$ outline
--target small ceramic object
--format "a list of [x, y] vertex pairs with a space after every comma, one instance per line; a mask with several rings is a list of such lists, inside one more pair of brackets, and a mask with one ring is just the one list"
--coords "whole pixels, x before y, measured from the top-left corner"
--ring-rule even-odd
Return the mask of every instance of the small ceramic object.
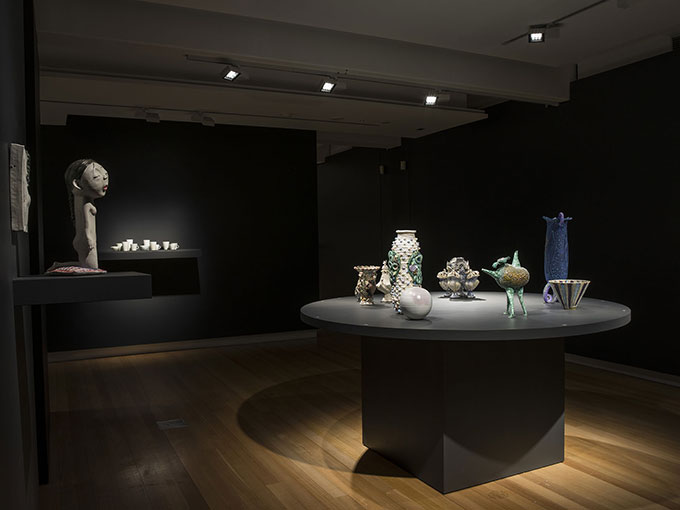
[[471, 269], [468, 261], [462, 257], [454, 257], [447, 262], [445, 270], [439, 273], [446, 274], [445, 284], [450, 292], [451, 299], [463, 297], [475, 299], [473, 292], [479, 284], [479, 272]]
[[126, 239], [126, 243], [127, 242], [131, 245], [133, 244], [134, 240], [130, 238], [131, 239]]
[[384, 294], [384, 295], [381, 301], [383, 303], [392, 303], [393, 299], [391, 293], [391, 284], [389, 271], [387, 263], [387, 259], [382, 262], [381, 273], [380, 279], [376, 286], [377, 290]]
[[149, 247], [150, 245], [150, 250], [152, 250], [153, 251], [158, 250], [159, 246], [157, 242], [155, 241], [151, 241]]
[[136, 251], [140, 248], [139, 247], [138, 243], [132, 243], [131, 246], [131, 251]]
[[147, 251], [150, 250], [150, 245], [148, 244], [144, 244], [140, 246], [141, 250]]
[[179, 244], [175, 242], [170, 244], [170, 248], [171, 250], [175, 250], [179, 249]]
[[122, 247], [122, 243], [117, 243], [116, 245], [112, 245], [111, 248], [114, 251], [120, 251]]
[[131, 243], [127, 241], [124, 241], [122, 244], [122, 250], [126, 252], [131, 250]]
[[390, 275], [391, 288], [391, 292], [394, 308], [397, 313], [402, 313], [400, 307], [400, 296], [404, 289], [415, 286], [419, 288], [422, 284], [422, 255], [420, 251], [419, 243], [415, 235], [416, 230], [396, 230], [397, 235], [388, 254], [388, 267]]
[[556, 295], [550, 293], [553, 288], [548, 281], [558, 279], [565, 280], [568, 276], [568, 249], [567, 222], [573, 219], [565, 216], [561, 211], [556, 218], [542, 217], [546, 222], [546, 237], [544, 257], [544, 272], [546, 283], [543, 292], [543, 298], [546, 303], [553, 303], [556, 299]]
[[164, 250], [168, 250], [170, 247], [170, 242], [168, 241], [162, 241], [162, 246]]
[[358, 273], [358, 279], [355, 288], [355, 295], [362, 306], [363, 305], [373, 305], [373, 295], [376, 289], [376, 283], [377, 271], [381, 268], [378, 266], [365, 266], [355, 266], [354, 268]]
[[553, 279], [548, 282], [551, 287], [555, 297], [558, 298], [564, 309], [568, 309], [569, 310], [577, 308], [583, 297], [590, 283], [590, 280], [568, 279]]
[[509, 257], [502, 257], [492, 264], [493, 270], [482, 269], [482, 271], [492, 277], [500, 287], [506, 291], [507, 301], [507, 313], [509, 318], [514, 318], [514, 295], [517, 294], [525, 317], [527, 313], [523, 298], [524, 288], [529, 281], [530, 277], [529, 271], [525, 268], [521, 267], [518, 255], [518, 251], [515, 250], [512, 263], [508, 264]]
[[408, 287], [401, 293], [401, 308], [402, 312], [408, 319], [415, 320], [419, 320], [425, 318], [430, 312], [432, 308], [432, 298], [430, 293], [425, 289], [421, 287]]
[[453, 292], [449, 289], [447, 278], [448, 280], [448, 274], [444, 271], [440, 271], [437, 275], [438, 280], [440, 287], [446, 292], [441, 298], [449, 298]]

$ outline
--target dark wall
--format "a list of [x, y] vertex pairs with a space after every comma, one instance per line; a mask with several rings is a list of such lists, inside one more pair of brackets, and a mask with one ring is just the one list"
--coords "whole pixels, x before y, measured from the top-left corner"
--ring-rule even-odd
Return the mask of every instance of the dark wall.
[[[633, 324], [619, 330], [569, 341], [569, 352], [679, 375], [680, 344], [667, 332], [676, 330], [674, 316], [680, 305], [676, 291], [680, 277], [671, 258], [678, 248], [680, 207], [676, 194], [680, 184], [680, 56], [670, 53], [573, 83], [571, 102], [555, 107], [508, 102], [489, 109], [489, 119], [415, 140], [405, 140], [401, 148], [391, 151], [355, 150], [335, 156], [319, 168], [319, 189], [335, 189], [335, 193], [320, 203], [320, 238], [326, 240], [320, 263], [322, 297], [350, 294], [353, 284], [351, 268], [356, 263], [379, 263], [388, 251], [393, 234], [386, 239], [385, 228], [416, 228], [424, 255], [425, 288], [439, 290], [435, 275], [450, 257], [460, 255], [469, 258], [474, 268], [487, 267], [497, 258], [519, 249], [521, 262], [533, 275], [527, 290], [539, 293], [543, 286], [544, 215], [555, 216], [561, 210], [575, 219], [569, 224], [570, 277], [592, 279], [588, 296], [621, 302], [633, 308]], [[397, 212], [385, 207], [375, 181], [386, 183], [387, 178], [407, 183], [407, 194]], [[329, 217], [326, 211], [353, 207], [348, 198], [361, 190], [369, 211], [382, 203], [380, 214], [366, 214], [359, 223], [350, 215]], [[351, 221], [359, 239], [381, 239], [380, 249], [369, 243], [351, 251], [336, 231], [345, 234]], [[498, 290], [493, 281], [483, 276], [478, 290]], [[387, 176], [379, 176], [377, 166], [386, 163]], [[333, 253], [333, 268], [324, 258], [324, 253]], [[407, 161], [407, 171], [399, 171], [399, 160]], [[350, 181], [345, 179], [346, 172], [354, 172]]]
[[[91, 156], [110, 171], [110, 188], [106, 197], [96, 202], [98, 241], [100, 250], [126, 238], [178, 241], [183, 248], [201, 248], [202, 256], [198, 261], [201, 294], [157, 296], [152, 299], [49, 307], [47, 324], [50, 351], [205, 338], [303, 329], [298, 307], [318, 297], [317, 221], [315, 139], [314, 132], [234, 126], [207, 127], [197, 124], [165, 122], [154, 124], [133, 120], [75, 117], [64, 127], [42, 127], [42, 153], [44, 164], [44, 222], [46, 263], [75, 259], [72, 248], [73, 230], [69, 217], [63, 173], [70, 161]], [[174, 278], [183, 279], [192, 268], [177, 266]]]
[[32, 371], [32, 349], [30, 331], [24, 331], [24, 326], [30, 324], [30, 313], [29, 309], [13, 308], [12, 280], [19, 275], [19, 263], [28, 259], [28, 240], [25, 234], [12, 234], [10, 227], [9, 204], [9, 143], [27, 144], [27, 100], [25, 88], [33, 69], [25, 64], [27, 53], [33, 54], [32, 33], [24, 32], [24, 19], [32, 32], [32, 5], [26, 5], [28, 16], [24, 16], [24, 2], [17, 0], [0, 1], [0, 205], [0, 267], [0, 500], [3, 508], [22, 509], [37, 508], [37, 472]]

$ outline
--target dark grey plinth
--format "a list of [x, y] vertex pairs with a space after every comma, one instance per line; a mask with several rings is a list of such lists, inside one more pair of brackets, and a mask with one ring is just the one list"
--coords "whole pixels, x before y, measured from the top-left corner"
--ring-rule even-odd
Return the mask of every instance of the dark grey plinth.
[[564, 353], [562, 339], [516, 341], [456, 342], [398, 340], [385, 338], [362, 337], [362, 420], [364, 445], [390, 459], [441, 492], [449, 492], [563, 461], [564, 449]]
[[564, 337], [598, 332], [618, 328], [630, 322], [631, 310], [623, 305], [596, 299], [584, 299], [577, 310], [565, 310], [558, 304], [545, 305], [540, 294], [525, 294], [529, 316], [505, 317], [505, 292], [483, 292], [474, 300], [451, 301], [434, 292], [433, 312], [423, 321], [411, 321], [393, 312], [391, 305], [360, 306], [354, 298], [336, 298], [308, 304], [301, 309], [301, 319], [309, 325], [362, 336], [362, 419], [364, 444], [403, 467], [441, 492], [449, 492], [563, 461], [564, 456]]
[[13, 282], [14, 292], [14, 305], [36, 305], [117, 300], [140, 299], [151, 298], [151, 276], [147, 274], [134, 272], [118, 272], [112, 273], [81, 275], [42, 275], [28, 276], [15, 278]]

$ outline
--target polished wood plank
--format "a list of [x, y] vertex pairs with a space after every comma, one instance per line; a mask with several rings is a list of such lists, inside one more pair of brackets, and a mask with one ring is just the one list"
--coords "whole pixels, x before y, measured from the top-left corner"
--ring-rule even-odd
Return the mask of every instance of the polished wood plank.
[[[76, 509], [325, 509], [466, 510], [595, 509], [680, 509], [680, 388], [567, 363], [565, 462], [468, 489], [443, 495], [361, 445], [360, 355], [358, 338], [321, 332], [318, 339], [245, 345], [56, 363], [50, 364], [50, 379], [52, 431], [50, 485], [41, 487], [41, 508], [53, 510]], [[161, 431], [156, 420], [183, 418], [188, 427]]]

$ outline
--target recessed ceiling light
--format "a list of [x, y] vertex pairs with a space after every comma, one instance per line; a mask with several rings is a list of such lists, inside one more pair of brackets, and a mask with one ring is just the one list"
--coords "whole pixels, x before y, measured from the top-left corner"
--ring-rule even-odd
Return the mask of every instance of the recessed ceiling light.
[[428, 106], [432, 106], [436, 105], [438, 98], [438, 96], [433, 94], [428, 94], [425, 99], [425, 105]]
[[528, 34], [528, 43], [545, 43], [545, 27], [543, 26], [530, 27]]
[[235, 81], [238, 77], [242, 75], [242, 72], [238, 66], [232, 65], [228, 65], [222, 72], [222, 79], [229, 81]]
[[325, 93], [329, 93], [333, 91], [338, 83], [336, 81], [330, 78], [324, 78], [326, 79], [322, 80], [320, 91]]

